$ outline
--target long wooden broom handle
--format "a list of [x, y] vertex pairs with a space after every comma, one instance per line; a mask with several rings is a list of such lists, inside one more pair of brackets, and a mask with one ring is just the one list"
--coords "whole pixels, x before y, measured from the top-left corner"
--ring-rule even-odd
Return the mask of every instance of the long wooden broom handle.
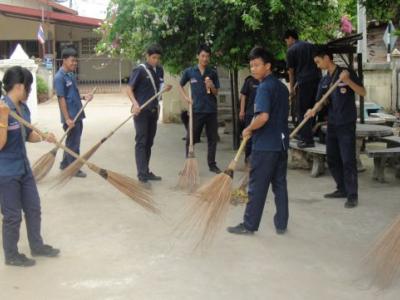
[[242, 141], [238, 150], [234, 158], [234, 161], [237, 162], [238, 162], [239, 159], [241, 155], [244, 150], [247, 143], [249, 139], [249, 137], [244, 137]]
[[[34, 131], [38, 134], [44, 139], [46, 139], [47, 135], [33, 125], [31, 124], [21, 117], [16, 113], [14, 111], [10, 110], [9, 114], [21, 124], [24, 126], [29, 128]], [[95, 166], [95, 165], [87, 161], [83, 158], [70, 149], [59, 142], [55, 140], [54, 144], [60, 148], [61, 148], [69, 154], [89, 166]]]
[[236, 154], [234, 158], [230, 163], [227, 170], [224, 172], [227, 174], [232, 177], [233, 177], [233, 172], [236, 168], [237, 162], [238, 162], [241, 155], [244, 150], [247, 143], [249, 139], [249, 137], [244, 137]]
[[[143, 109], [162, 94], [170, 90], [167, 88], [163, 88], [162, 90], [153, 96], [149, 99], [142, 105], [141, 104], [140, 109]], [[134, 116], [133, 112], [129, 117], [125, 120], [113, 130], [102, 140], [103, 142], [109, 138], [118, 130], [123, 126]]]
[[191, 94], [191, 89], [189, 86], [189, 98], [191, 101], [191, 103], [189, 105], [189, 153], [193, 153], [194, 152], [194, 148], [193, 129], [193, 104]]
[[[86, 107], [89, 103], [91, 101], [86, 101], [85, 103], [75, 117], [73, 121], [75, 123]], [[70, 131], [71, 131], [73, 127], [69, 127], [61, 138], [60, 141], [60, 143], [64, 143], [63, 142], [67, 136]], [[92, 90], [91, 94], [94, 95], [97, 89], [97, 87], [96, 87]]]
[[[340, 79], [338, 79], [329, 89], [318, 102], [314, 105], [313, 110], [319, 110], [325, 103], [325, 102], [327, 99], [337, 87], [339, 85], [340, 81]], [[307, 117], [302, 120], [302, 121], [292, 132], [290, 135], [290, 138], [293, 138], [299, 131], [308, 121], [311, 117]]]

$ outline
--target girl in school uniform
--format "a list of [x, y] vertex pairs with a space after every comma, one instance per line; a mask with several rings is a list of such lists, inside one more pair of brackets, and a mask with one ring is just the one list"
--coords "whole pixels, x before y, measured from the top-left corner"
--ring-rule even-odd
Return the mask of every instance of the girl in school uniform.
[[30, 92], [33, 79], [32, 74], [25, 68], [15, 66], [7, 70], [3, 78], [3, 87], [6, 94], [0, 102], [0, 204], [3, 217], [2, 228], [2, 239], [6, 265], [27, 267], [35, 265], [35, 260], [29, 258], [19, 252], [17, 246], [22, 218], [22, 211], [24, 212], [30, 249], [32, 256], [56, 257], [60, 251], [44, 243], [40, 232], [41, 224], [41, 207], [37, 188], [28, 159], [25, 145], [26, 141], [33, 143], [45, 141], [52, 143], [56, 141], [55, 136], [49, 132], [44, 140], [35, 132], [23, 126], [16, 120], [9, 115], [10, 110], [23, 117], [26, 121], [30, 122], [30, 112], [26, 102]]

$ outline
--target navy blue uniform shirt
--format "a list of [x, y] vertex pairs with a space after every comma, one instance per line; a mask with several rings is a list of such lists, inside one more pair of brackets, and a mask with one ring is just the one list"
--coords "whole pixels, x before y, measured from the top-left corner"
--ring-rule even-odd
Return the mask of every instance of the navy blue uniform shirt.
[[183, 73], [179, 84], [183, 87], [186, 83], [190, 81], [192, 98], [193, 102], [193, 111], [196, 113], [217, 113], [217, 99], [215, 95], [211, 93], [208, 95], [205, 83], [206, 77], [209, 77], [212, 81], [216, 89], [219, 89], [220, 87], [219, 79], [216, 70], [210, 67], [206, 67], [203, 76], [201, 73], [197, 65], [186, 69]]
[[[78, 89], [77, 82], [76, 78], [74, 73], [68, 73], [61, 67], [54, 77], [54, 86], [58, 97], [64, 97], [66, 102], [67, 108], [70, 118], [74, 120], [76, 116], [81, 109], [82, 108], [81, 97]], [[76, 121], [79, 121], [85, 118], [84, 111]], [[61, 111], [61, 121], [64, 125], [65, 119], [63, 113]]]
[[[21, 176], [31, 171], [27, 155], [25, 145], [25, 140], [27, 140], [32, 130], [25, 127], [25, 131], [23, 131], [19, 122], [10, 116], [9, 115], [8, 122], [7, 141], [4, 147], [0, 151], [0, 176]], [[30, 112], [28, 106], [21, 102], [21, 110], [22, 116], [26, 121], [30, 122]], [[10, 98], [6, 96], [3, 100], [9, 107], [11, 111], [19, 114], [14, 104]], [[23, 137], [23, 132], [26, 135]]]
[[252, 76], [248, 76], [245, 81], [242, 88], [240, 93], [246, 96], [245, 109], [245, 114], [248, 116], [253, 116], [254, 114], [254, 102], [256, 95], [257, 89], [260, 83], [260, 82], [253, 77]]
[[[355, 123], [357, 119], [357, 113], [355, 99], [355, 94], [353, 90], [346, 84], [341, 82], [335, 90], [330, 96], [328, 106], [328, 123], [334, 125], [342, 125], [350, 123]], [[321, 79], [318, 90], [317, 95], [317, 102], [324, 95], [329, 88], [332, 81], [332, 84], [337, 80], [340, 73], [345, 69], [340, 67], [336, 67], [338, 68], [333, 76], [336, 78], [333, 78], [328, 74]], [[357, 84], [362, 86], [361, 82], [354, 71], [348, 70], [350, 74], [350, 79]]]
[[[146, 63], [144, 64], [151, 74], [155, 84], [157, 92], [155, 92], [151, 79], [145, 69], [140, 65], [134, 68], [130, 76], [128, 85], [132, 88], [136, 99], [138, 101], [139, 105], [143, 105], [144, 103], [158, 92], [161, 90], [161, 86], [164, 82], [164, 71], [162, 67], [158, 66], [154, 69], [150, 64]], [[149, 110], [153, 109], [158, 108], [158, 101], [154, 99], [145, 109]]]
[[289, 93], [287, 87], [274, 76], [269, 74], [260, 84], [257, 90], [255, 102], [255, 115], [262, 113], [269, 113], [269, 119], [265, 125], [253, 132], [252, 141], [253, 150], [260, 151], [280, 151], [287, 150], [289, 141], [288, 138], [289, 134], [288, 125], [289, 106], [288, 101]]
[[314, 62], [313, 55], [315, 45], [304, 41], [297, 41], [287, 50], [287, 68], [294, 68], [295, 81], [299, 84], [321, 79], [321, 71], [319, 70]]

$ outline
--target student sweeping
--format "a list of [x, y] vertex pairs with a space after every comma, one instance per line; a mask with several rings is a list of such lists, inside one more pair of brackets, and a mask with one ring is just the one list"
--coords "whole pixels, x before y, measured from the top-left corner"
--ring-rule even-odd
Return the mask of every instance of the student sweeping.
[[[30, 92], [33, 78], [30, 72], [26, 69], [16, 66], [7, 70], [3, 79], [3, 83], [6, 94], [0, 103], [0, 204], [3, 217], [2, 228], [2, 238], [6, 265], [21, 266], [25, 267], [35, 265], [35, 260], [28, 258], [18, 251], [19, 232], [22, 219], [20, 212], [24, 211], [30, 249], [32, 256], [42, 256], [53, 257], [59, 254], [59, 250], [44, 244], [41, 234], [41, 207], [37, 187], [29, 163], [25, 146], [26, 141], [33, 143], [41, 142], [42, 138], [38, 134], [23, 126], [8, 114], [11, 109], [30, 123], [30, 112], [25, 102]], [[52, 143], [55, 142], [54, 134], [48, 133], [45, 141]]]
[[[218, 75], [215, 69], [209, 66], [211, 54], [211, 49], [206, 45], [201, 45], [198, 50], [197, 55], [198, 65], [187, 68], [183, 73], [180, 82], [180, 91], [184, 99], [189, 103], [193, 102], [193, 131], [194, 143], [198, 143], [204, 126], [206, 131], [208, 146], [208, 153], [207, 158], [209, 170], [217, 174], [221, 172], [216, 163], [216, 153], [218, 138], [217, 100], [218, 90], [220, 87]], [[183, 88], [189, 82], [190, 84], [192, 101]], [[186, 143], [186, 153], [188, 153], [189, 139], [187, 136]]]
[[[317, 100], [319, 100], [332, 84], [339, 79], [341, 82], [333, 93], [330, 95], [328, 103], [328, 122], [326, 143], [327, 149], [327, 160], [328, 166], [336, 184], [336, 191], [326, 194], [324, 198], [347, 198], [345, 205], [346, 208], [355, 208], [358, 204], [358, 180], [356, 154], [356, 127], [357, 115], [355, 99], [355, 94], [365, 96], [366, 92], [360, 80], [354, 72], [338, 66], [334, 63], [332, 53], [326, 47], [319, 47], [314, 54], [314, 60], [318, 68], [328, 71], [327, 75], [322, 78], [319, 87], [317, 95]], [[314, 108], [306, 112], [305, 117], [315, 116], [318, 111]]]
[[273, 56], [263, 48], [257, 47], [251, 51], [249, 56], [252, 75], [261, 82], [257, 89], [255, 101], [254, 118], [248, 127], [243, 130], [243, 137], [252, 137], [252, 150], [250, 158], [250, 169], [248, 193], [249, 200], [247, 204], [244, 216], [244, 221], [237, 226], [228, 228], [228, 232], [235, 234], [253, 234], [259, 227], [270, 184], [275, 195], [276, 213], [274, 219], [275, 228], [278, 235], [286, 232], [289, 214], [288, 209], [287, 173], [288, 147], [288, 121], [289, 107], [288, 100], [289, 92], [285, 85], [272, 75], [273, 63]]
[[140, 182], [147, 185], [150, 180], [159, 182], [162, 178], [150, 171], [150, 167], [151, 149], [153, 145], [157, 129], [157, 123], [159, 115], [159, 104], [157, 100], [152, 102], [141, 111], [140, 106], [161, 90], [164, 83], [164, 71], [160, 64], [162, 52], [161, 47], [154, 45], [147, 48], [146, 58], [146, 62], [140, 65], [133, 70], [129, 80], [127, 94], [132, 103], [132, 111], [135, 115], [134, 122], [136, 133], [135, 139], [136, 143], [135, 148], [135, 155], [137, 170], [137, 175]]
[[[65, 145], [75, 153], [80, 154], [80, 150], [81, 138], [83, 130], [83, 120], [85, 117], [84, 111], [74, 123], [74, 120], [82, 107], [81, 100], [91, 101], [94, 95], [88, 94], [81, 97], [80, 93], [77, 86], [77, 82], [75, 74], [78, 65], [77, 56], [77, 51], [72, 48], [65, 48], [62, 52], [62, 57], [63, 61], [62, 66], [56, 74], [54, 78], [54, 85], [58, 100], [61, 116], [61, 121], [64, 131], [68, 130], [68, 128], [72, 128], [69, 132], [67, 136]], [[64, 152], [62, 161], [60, 165], [60, 169], [64, 169], [74, 162], [75, 158], [68, 153]], [[79, 170], [75, 175], [77, 177], [83, 178], [87, 176], [83, 171]]]

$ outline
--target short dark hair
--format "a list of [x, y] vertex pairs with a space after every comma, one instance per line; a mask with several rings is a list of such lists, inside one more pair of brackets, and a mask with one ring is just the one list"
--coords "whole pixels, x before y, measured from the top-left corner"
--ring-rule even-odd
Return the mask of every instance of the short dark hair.
[[203, 51], [211, 55], [211, 48], [206, 44], [202, 44], [198, 47], [197, 54], [198, 55]]
[[249, 54], [249, 60], [260, 59], [266, 64], [266, 63], [270, 63], [272, 68], [274, 64], [274, 58], [272, 54], [264, 48], [263, 47], [259, 47], [257, 46], [252, 49]]
[[325, 55], [328, 56], [332, 61], [333, 59], [333, 54], [332, 50], [327, 47], [323, 45], [318, 45], [320, 46], [315, 46], [313, 52], [313, 58], [317, 57], [321, 57], [322, 59]]
[[23, 84], [25, 88], [26, 91], [29, 91], [32, 83], [33, 81], [33, 77], [31, 73], [28, 69], [20, 67], [21, 66], [14, 66], [6, 70], [3, 79], [4, 89], [7, 93], [12, 90], [15, 85], [18, 84]]
[[78, 57], [78, 53], [76, 49], [72, 47], [67, 47], [62, 50], [62, 54], [61, 55], [62, 59], [68, 59], [69, 57], [73, 57], [77, 58]]
[[288, 29], [284, 34], [284, 39], [288, 39], [290, 37], [295, 38], [293, 39], [298, 40], [299, 36], [298, 38], [298, 32], [294, 29]]
[[148, 56], [155, 54], [162, 55], [162, 50], [161, 46], [158, 45], [158, 44], [154, 44], [148, 47], [146, 52]]

